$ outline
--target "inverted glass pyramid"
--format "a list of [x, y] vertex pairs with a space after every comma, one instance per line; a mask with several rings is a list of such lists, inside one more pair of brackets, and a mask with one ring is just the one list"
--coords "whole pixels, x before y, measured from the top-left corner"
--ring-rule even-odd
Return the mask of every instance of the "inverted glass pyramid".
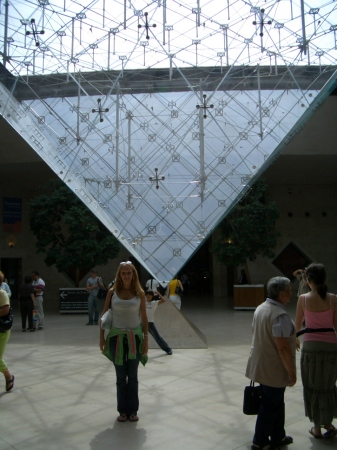
[[0, 92], [0, 113], [137, 259], [161, 282], [170, 280], [179, 270], [301, 127], [307, 119], [336, 85], [337, 27], [337, 2], [328, 1], [320, 7], [305, 5], [299, 0], [243, 2], [239, 1], [179, 2], [168, 0], [153, 2], [81, 1], [17, 1], [1, 3], [0, 17], [2, 58]]

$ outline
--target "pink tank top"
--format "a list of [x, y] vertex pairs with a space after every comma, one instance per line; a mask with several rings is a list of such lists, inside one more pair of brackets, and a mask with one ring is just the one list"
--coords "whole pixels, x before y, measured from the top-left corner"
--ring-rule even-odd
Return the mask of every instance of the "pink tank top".
[[[331, 304], [331, 296], [330, 299], [330, 307], [327, 311], [316, 312], [310, 311], [306, 309], [306, 295], [305, 293], [304, 304], [304, 312], [305, 322], [306, 328], [334, 328], [333, 319], [334, 311]], [[313, 333], [305, 333], [303, 336], [303, 341], [316, 341], [337, 344], [337, 337], [335, 332], [317, 332]]]

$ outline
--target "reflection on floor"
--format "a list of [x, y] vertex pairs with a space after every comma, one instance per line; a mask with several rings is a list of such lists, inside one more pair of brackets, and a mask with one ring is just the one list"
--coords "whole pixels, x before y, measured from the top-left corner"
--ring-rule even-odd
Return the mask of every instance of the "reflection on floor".
[[[218, 308], [212, 300], [203, 299], [199, 301], [191, 298], [183, 300], [182, 312], [206, 335], [209, 349], [176, 349], [170, 357], [159, 349], [151, 349], [148, 366], [139, 368], [140, 392], [139, 423], [117, 423], [115, 380], [113, 365], [100, 353], [98, 346], [98, 326], [85, 326], [87, 317], [83, 315], [47, 315], [44, 330], [33, 333], [22, 333], [18, 313], [5, 354], [5, 360], [15, 376], [15, 387], [11, 393], [4, 393], [4, 379], [0, 390], [0, 450], [90, 449], [157, 450], [215, 450], [250, 449], [256, 416], [243, 416], [242, 411], [243, 390], [248, 380], [244, 376], [250, 346], [252, 311], [234, 311], [231, 306]], [[294, 438], [291, 450], [334, 448], [337, 442], [316, 441], [307, 433], [310, 425], [304, 414], [300, 379], [296, 386], [286, 390], [286, 432]], [[293, 305], [290, 310], [293, 317], [295, 309]]]

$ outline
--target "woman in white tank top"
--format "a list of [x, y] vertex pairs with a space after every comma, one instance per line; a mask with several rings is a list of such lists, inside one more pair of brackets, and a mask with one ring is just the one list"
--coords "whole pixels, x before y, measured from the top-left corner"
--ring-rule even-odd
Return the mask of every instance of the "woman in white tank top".
[[128, 419], [133, 422], [139, 420], [137, 414], [139, 406], [138, 389], [138, 370], [139, 360], [144, 366], [147, 362], [148, 344], [148, 322], [146, 312], [146, 302], [144, 292], [140, 285], [137, 271], [131, 261], [120, 263], [113, 286], [108, 293], [102, 315], [111, 307], [112, 313], [112, 326], [106, 338], [104, 334], [104, 329], [100, 329], [100, 348], [103, 354], [113, 362], [116, 372], [117, 400], [117, 409], [119, 413], [118, 421], [124, 422]]

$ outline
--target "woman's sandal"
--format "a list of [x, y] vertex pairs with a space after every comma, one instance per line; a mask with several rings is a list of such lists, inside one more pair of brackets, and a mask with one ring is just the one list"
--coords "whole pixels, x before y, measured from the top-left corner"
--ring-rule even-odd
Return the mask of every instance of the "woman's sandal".
[[329, 429], [323, 434], [324, 439], [325, 438], [330, 438], [335, 436], [337, 432], [337, 429], [334, 427]]
[[12, 390], [14, 386], [14, 376], [13, 374], [10, 380], [6, 380], [6, 391], [8, 392]]
[[122, 422], [126, 422], [128, 418], [127, 414], [123, 413], [117, 418], [117, 421]]
[[317, 436], [314, 432], [315, 427], [312, 427], [309, 431], [310, 434], [316, 439], [322, 439], [323, 435], [322, 437], [322, 434], [318, 435]]
[[129, 415], [129, 418], [130, 422], [135, 422], [139, 420], [138, 416], [135, 414], [133, 415]]

